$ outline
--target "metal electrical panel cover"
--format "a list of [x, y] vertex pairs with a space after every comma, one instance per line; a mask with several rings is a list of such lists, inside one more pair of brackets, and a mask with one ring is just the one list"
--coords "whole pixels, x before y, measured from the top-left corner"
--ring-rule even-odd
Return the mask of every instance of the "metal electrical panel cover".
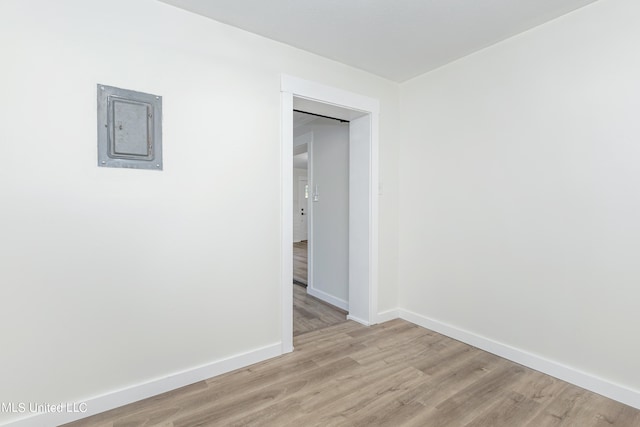
[[147, 169], [162, 170], [162, 97], [155, 95], [98, 84], [97, 88], [98, 114], [98, 166], [105, 167]]

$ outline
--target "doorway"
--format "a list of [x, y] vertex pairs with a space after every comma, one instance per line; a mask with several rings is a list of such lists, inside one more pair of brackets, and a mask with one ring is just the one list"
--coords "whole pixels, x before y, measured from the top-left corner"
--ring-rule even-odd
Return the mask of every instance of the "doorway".
[[349, 173], [349, 256], [348, 267], [349, 287], [348, 304], [349, 310], [347, 318], [366, 325], [377, 324], [378, 188], [378, 130], [379, 102], [371, 98], [289, 76], [282, 76], [281, 98], [282, 138], [281, 162], [282, 166], [282, 218], [281, 225], [282, 243], [281, 264], [282, 290], [282, 353], [293, 351], [293, 333], [292, 316], [293, 298], [291, 286], [292, 281], [293, 201], [293, 164], [291, 155], [293, 148], [293, 110], [297, 109], [317, 114], [350, 120]]
[[349, 201], [348, 197], [349, 179], [348, 161], [349, 157], [349, 123], [345, 120], [315, 115], [294, 109], [293, 120], [294, 149], [293, 154], [293, 221], [293, 289], [294, 293], [293, 316], [294, 338], [303, 334], [344, 322], [348, 313], [348, 239]]

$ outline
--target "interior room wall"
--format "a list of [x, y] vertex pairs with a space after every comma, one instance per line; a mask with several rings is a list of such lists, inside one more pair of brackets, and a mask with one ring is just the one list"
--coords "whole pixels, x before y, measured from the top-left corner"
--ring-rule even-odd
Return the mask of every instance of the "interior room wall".
[[308, 291], [318, 291], [343, 302], [342, 309], [348, 305], [349, 257], [349, 124], [327, 119], [320, 119], [313, 122], [314, 141], [312, 147], [313, 165], [312, 170], [312, 180], [313, 192], [317, 187], [319, 195], [317, 201], [312, 195], [313, 211], [313, 251], [314, 257], [313, 288]]
[[633, 0], [602, 0], [401, 85], [403, 139], [400, 154], [399, 306], [420, 317], [558, 364], [632, 391], [639, 406], [640, 374], [638, 369], [640, 311], [636, 305], [640, 297], [640, 221], [640, 119], [640, 52], [636, 46], [640, 36], [640, 3]]
[[[387, 193], [380, 201], [381, 223], [380, 309], [396, 307], [396, 166], [397, 85], [361, 71], [151, 0], [114, 0], [104, 5], [80, 0], [0, 1], [0, 34], [3, 56], [0, 78], [3, 91], [0, 113], [3, 135], [0, 141], [0, 192], [2, 196], [0, 254], [0, 277], [4, 298], [0, 299], [2, 334], [0, 401], [50, 402], [71, 401], [106, 394], [280, 343], [280, 79], [285, 73], [379, 99], [386, 113], [380, 124], [381, 176]], [[96, 86], [100, 83], [163, 96], [164, 171], [98, 168], [96, 160]], [[1, 413], [0, 424], [24, 415]]]

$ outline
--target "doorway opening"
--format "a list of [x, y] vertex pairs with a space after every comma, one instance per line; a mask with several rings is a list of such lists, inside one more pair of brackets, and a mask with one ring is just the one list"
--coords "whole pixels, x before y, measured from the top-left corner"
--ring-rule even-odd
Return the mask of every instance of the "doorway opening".
[[294, 110], [293, 115], [293, 299], [293, 335], [296, 336], [345, 322], [348, 312], [348, 241], [349, 201], [348, 195], [349, 183], [349, 121]]
[[[348, 235], [348, 313], [347, 318], [366, 325], [377, 324], [378, 188], [378, 128], [379, 102], [371, 98], [289, 76], [282, 76], [281, 98], [282, 138], [282, 216], [281, 227], [282, 243], [281, 264], [282, 290], [282, 353], [293, 351], [293, 326], [292, 321], [293, 305], [292, 278], [293, 211], [293, 166], [292, 155], [294, 143], [293, 128], [293, 114], [295, 109], [319, 115], [349, 120]], [[313, 277], [311, 260], [309, 267], [309, 278]], [[309, 188], [313, 195], [315, 189], [312, 182]], [[321, 189], [314, 194], [322, 196]], [[315, 255], [310, 251], [309, 259]]]

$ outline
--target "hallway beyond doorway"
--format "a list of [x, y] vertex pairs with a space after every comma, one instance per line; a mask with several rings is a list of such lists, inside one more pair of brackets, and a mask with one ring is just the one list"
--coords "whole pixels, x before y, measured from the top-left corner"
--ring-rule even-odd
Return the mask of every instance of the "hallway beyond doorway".
[[296, 336], [347, 321], [346, 320], [347, 312], [307, 294], [306, 288], [308, 283], [308, 241], [293, 242], [293, 335]]
[[308, 283], [308, 243], [307, 239], [302, 241], [293, 243], [293, 283], [306, 287]]
[[341, 323], [346, 322], [347, 312], [322, 301], [312, 296], [307, 294], [305, 288], [299, 285], [293, 285], [294, 302], [293, 309], [293, 333], [294, 337]]

